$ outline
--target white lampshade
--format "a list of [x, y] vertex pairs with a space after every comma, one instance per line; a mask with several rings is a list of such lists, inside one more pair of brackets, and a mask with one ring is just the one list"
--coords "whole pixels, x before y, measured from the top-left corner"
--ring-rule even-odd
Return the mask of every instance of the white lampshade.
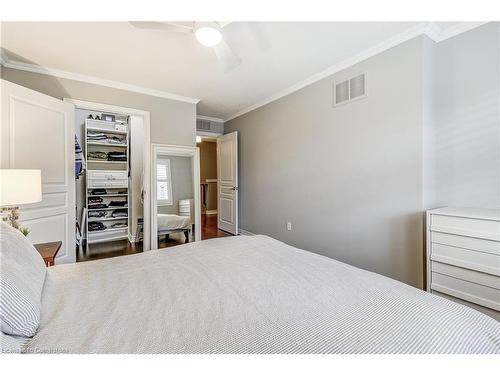
[[42, 200], [41, 181], [41, 171], [32, 169], [0, 169], [0, 206], [19, 206], [17, 205], [39, 202]]

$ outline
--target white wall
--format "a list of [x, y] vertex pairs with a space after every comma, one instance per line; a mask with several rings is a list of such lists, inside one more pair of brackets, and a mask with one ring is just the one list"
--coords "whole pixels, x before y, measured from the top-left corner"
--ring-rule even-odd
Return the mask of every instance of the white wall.
[[434, 128], [435, 152], [435, 196], [433, 206], [458, 206], [492, 208], [500, 208], [500, 23], [494, 22], [462, 34], [438, 44], [436, 59], [436, 119]]

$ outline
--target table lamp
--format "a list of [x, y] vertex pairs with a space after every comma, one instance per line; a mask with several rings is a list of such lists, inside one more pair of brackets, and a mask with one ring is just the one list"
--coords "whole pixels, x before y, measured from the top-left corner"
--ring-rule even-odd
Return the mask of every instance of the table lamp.
[[7, 221], [14, 228], [19, 229], [18, 221], [19, 217], [19, 205], [39, 202], [42, 200], [41, 181], [41, 171], [37, 169], [0, 169], [0, 213], [9, 213], [3, 217], [3, 221]]

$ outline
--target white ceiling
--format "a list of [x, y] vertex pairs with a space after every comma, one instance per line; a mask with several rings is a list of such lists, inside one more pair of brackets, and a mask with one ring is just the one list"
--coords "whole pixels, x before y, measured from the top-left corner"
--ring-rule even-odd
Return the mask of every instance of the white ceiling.
[[[212, 50], [199, 44], [192, 34], [180, 34], [165, 30], [139, 29], [126, 22], [28, 22], [3, 22], [2, 27], [2, 45], [9, 59], [35, 64], [45, 67], [67, 71], [200, 99], [197, 114], [226, 119], [285, 89], [353, 56], [421, 25], [415, 22], [366, 22], [360, 23], [348, 22], [232, 22], [223, 29], [225, 40], [241, 58], [243, 63], [231, 72], [224, 73]], [[459, 23], [434, 23], [434, 27], [441, 31], [448, 28], [453, 29]]]

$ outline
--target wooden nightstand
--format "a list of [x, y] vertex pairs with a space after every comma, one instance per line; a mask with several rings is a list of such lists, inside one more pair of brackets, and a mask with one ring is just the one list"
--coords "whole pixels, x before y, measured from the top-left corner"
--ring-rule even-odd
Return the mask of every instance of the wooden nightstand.
[[55, 241], [57, 242], [50, 242], [46, 243], [34, 244], [34, 246], [38, 252], [39, 252], [43, 259], [47, 267], [53, 266], [55, 263], [55, 258], [63, 242], [59, 241]]

